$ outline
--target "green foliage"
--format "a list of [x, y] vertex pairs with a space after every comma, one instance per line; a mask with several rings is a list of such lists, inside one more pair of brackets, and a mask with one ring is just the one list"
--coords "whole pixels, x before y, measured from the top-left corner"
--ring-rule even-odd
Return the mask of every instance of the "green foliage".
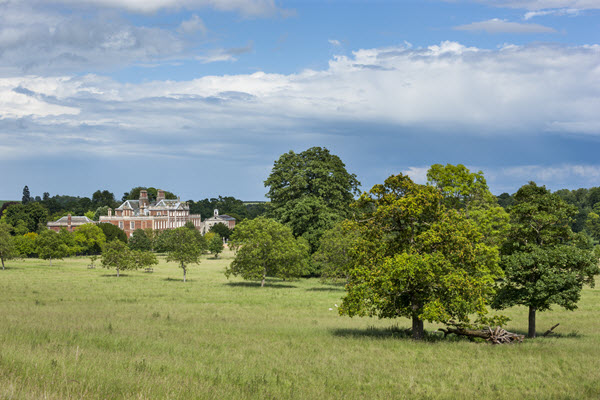
[[350, 278], [340, 312], [350, 316], [376, 316], [383, 318], [407, 317], [413, 319], [413, 337], [420, 340], [423, 336], [423, 320], [445, 323], [452, 322], [464, 326], [471, 325], [470, 315], [475, 314], [481, 317], [487, 313], [486, 303], [493, 293], [493, 283], [502, 273], [498, 266], [498, 254], [496, 248], [485, 244], [477, 226], [460, 211], [445, 208], [442, 193], [432, 186], [417, 185], [405, 175], [400, 175], [388, 177], [383, 185], [375, 185], [368, 194], [363, 194], [355, 206], [361, 213], [362, 222], [356, 230], [360, 235], [352, 249], [355, 266], [351, 271]]
[[[100, 207], [108, 207], [113, 208], [118, 205], [115, 200], [114, 194], [107, 190], [98, 190], [92, 194], [91, 204], [92, 208], [96, 209]], [[83, 201], [86, 202], [88, 201]]]
[[136, 229], [132, 234], [132, 235], [129, 239], [128, 244], [131, 250], [136, 250], [148, 251], [152, 250], [152, 241], [146, 234], [145, 230], [141, 229]]
[[210, 240], [208, 242], [208, 250], [216, 257], [214, 258], [218, 258], [219, 253], [223, 252], [224, 249], [223, 240], [220, 235], [216, 234], [214, 234]]
[[27, 257], [36, 254], [37, 250], [36, 240], [37, 241], [38, 234], [34, 232], [23, 234], [14, 237], [15, 250], [20, 257]]
[[65, 228], [61, 228], [58, 234], [60, 239], [69, 249], [69, 255], [74, 255], [83, 251], [83, 249], [80, 245], [75, 238], [75, 234], [66, 230]]
[[41, 230], [45, 230], [48, 217], [48, 211], [42, 204], [35, 202], [30, 202], [26, 205], [17, 203], [6, 208], [3, 215], [3, 220], [7, 223], [13, 226], [25, 226], [28, 232], [37, 232]]
[[106, 242], [110, 242], [115, 240], [119, 240], [123, 242], [123, 243], [127, 243], [127, 237], [124, 231], [117, 226], [110, 223], [98, 223], [96, 226], [100, 228], [104, 234], [106, 239]]
[[103, 246], [101, 263], [104, 268], [110, 269], [115, 268], [117, 272], [117, 277], [121, 276], [119, 271], [136, 269], [138, 265], [132, 251], [128, 248], [126, 244], [119, 240], [114, 240], [109, 242], [108, 242]]
[[200, 214], [204, 219], [212, 217], [213, 213], [215, 209], [219, 210], [220, 214], [224, 214], [229, 215], [237, 219], [238, 222], [245, 219], [252, 219], [266, 212], [266, 207], [264, 203], [256, 204], [257, 203], [247, 204], [242, 201], [231, 196], [219, 196], [216, 198], [208, 198], [194, 202], [193, 200], [189, 200], [190, 213], [195, 214]]
[[36, 240], [36, 250], [38, 257], [49, 261], [50, 265], [52, 265], [52, 259], [61, 259], [69, 255], [70, 249], [62, 241], [58, 233], [48, 229], [39, 234]]
[[100, 206], [102, 207], [98, 207], [95, 211], [93, 217], [90, 218], [94, 220], [95, 221], [99, 221], [101, 215], [102, 216], [107, 216], [108, 214], [109, 206]]
[[75, 229], [73, 233], [75, 241], [84, 254], [99, 254], [102, 250], [103, 245], [106, 241], [106, 237], [102, 229], [95, 224], [91, 223], [87, 223], [82, 225]]
[[23, 189], [22, 201], [20, 202], [24, 205], [25, 205], [33, 201], [33, 200], [30, 194], [30, 191], [27, 185]]
[[353, 253], [359, 239], [359, 229], [354, 222], [348, 221], [343, 221], [324, 233], [321, 238], [318, 250], [313, 255], [313, 259], [317, 266], [319, 274], [324, 281], [340, 279], [349, 280], [350, 272], [354, 264]]
[[[133, 187], [129, 192], [125, 192], [122, 198], [122, 201], [131, 200], [139, 200], [141, 190], [146, 190], [150, 202], [155, 201], [158, 193], [158, 189], [151, 187]], [[168, 191], [164, 191], [165, 199], [177, 199], [176, 195]]]
[[222, 223], [218, 223], [216, 224], [215, 224], [211, 227], [209, 232], [213, 232], [217, 234], [223, 238], [227, 240], [231, 237], [231, 235], [233, 232], [233, 230], [228, 228], [229, 227]]
[[505, 272], [505, 278], [500, 282], [498, 294], [494, 302], [494, 308], [503, 308], [518, 304], [529, 307], [529, 337], [536, 337], [536, 312], [548, 310], [554, 303], [570, 310], [575, 308], [584, 283], [593, 284], [593, 275], [600, 273], [598, 262], [591, 249], [591, 243], [580, 235], [574, 236], [569, 225], [572, 216], [577, 212], [576, 208], [566, 203], [560, 196], [553, 194], [544, 187], [531, 182], [519, 189], [515, 196], [515, 202], [510, 213], [512, 224], [507, 240], [503, 247], [502, 267]]
[[259, 217], [253, 220], [246, 220], [237, 225], [230, 242], [230, 246], [236, 250], [235, 260], [225, 270], [225, 276], [239, 276], [247, 280], [261, 280], [261, 287], [265, 284], [266, 277], [293, 278], [301, 276], [306, 269], [308, 258], [308, 245], [305, 240], [295, 239], [290, 228], [281, 224], [274, 220], [263, 217]]
[[136, 268], [149, 268], [153, 266], [158, 264], [158, 260], [155, 254], [149, 251], [136, 250], [132, 250], [132, 255]]
[[270, 175], [265, 182], [265, 186], [270, 188], [266, 196], [271, 199], [271, 208], [270, 212], [276, 220], [291, 227], [295, 237], [303, 236], [310, 244], [311, 252], [316, 251], [321, 235], [340, 221], [349, 216], [349, 206], [359, 192], [358, 188], [360, 184], [355, 175], [347, 172], [344, 164], [338, 156], [331, 154], [326, 148], [314, 147], [300, 153], [295, 153], [291, 151], [282, 155], [275, 163]]
[[201, 235], [196, 229], [192, 230], [185, 227], [181, 227], [173, 230], [169, 233], [167, 248], [167, 261], [172, 261], [177, 262], [183, 271], [183, 281], [186, 282], [187, 268], [188, 270], [190, 264], [199, 264], [201, 255], [206, 248], [206, 244], [203, 237]]
[[16, 251], [14, 243], [13, 238], [10, 233], [11, 229], [9, 225], [4, 223], [0, 223], [0, 260], [2, 264], [2, 269], [5, 270], [5, 260], [8, 260], [14, 257], [16, 253]]

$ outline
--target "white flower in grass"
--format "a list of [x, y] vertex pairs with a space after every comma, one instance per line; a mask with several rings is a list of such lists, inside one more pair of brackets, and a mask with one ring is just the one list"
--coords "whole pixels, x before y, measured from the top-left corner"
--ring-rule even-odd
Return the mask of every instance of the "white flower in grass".
[[329, 307], [329, 311], [332, 311], [334, 309], [330, 308]]

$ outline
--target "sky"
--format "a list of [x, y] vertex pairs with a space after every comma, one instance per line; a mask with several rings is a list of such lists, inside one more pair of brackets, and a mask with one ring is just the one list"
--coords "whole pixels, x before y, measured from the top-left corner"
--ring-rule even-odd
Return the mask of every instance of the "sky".
[[264, 182], [278, 157], [289, 150], [299, 152], [322, 145], [341, 158], [350, 173], [356, 174], [364, 191], [393, 174], [404, 173], [423, 184], [430, 164], [463, 164], [474, 171], [482, 170], [493, 193], [512, 193], [531, 180], [553, 189], [600, 186], [600, 0], [303, 0], [0, 0], [0, 200], [19, 199], [26, 184], [34, 196], [45, 192], [89, 197], [97, 189], [113, 191], [117, 198], [134, 186], [154, 186], [194, 200], [221, 195], [248, 200], [266, 200]]

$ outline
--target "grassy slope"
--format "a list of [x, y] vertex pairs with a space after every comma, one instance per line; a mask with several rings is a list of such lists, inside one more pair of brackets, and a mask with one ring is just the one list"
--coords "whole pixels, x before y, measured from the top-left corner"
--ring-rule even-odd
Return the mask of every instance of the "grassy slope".
[[[181, 282], [181, 271], [173, 264], [160, 263], [153, 274], [132, 271], [117, 279], [113, 271], [86, 268], [87, 258], [56, 261], [52, 269], [39, 260], [11, 261], [7, 270], [0, 273], [0, 398], [215, 398], [342, 398], [346, 399], [419, 397], [424, 398], [600, 398], [600, 362], [597, 356], [600, 345], [600, 296], [598, 290], [586, 289], [577, 312], [553, 311], [540, 314], [537, 324], [542, 330], [559, 321], [563, 337], [539, 339], [514, 346], [494, 346], [462, 340], [418, 343], [394, 333], [390, 326], [409, 327], [409, 320], [386, 321], [338, 317], [333, 304], [339, 303], [344, 290], [312, 280], [294, 282], [270, 281], [271, 286], [263, 288], [237, 280], [227, 281], [221, 272], [228, 261], [207, 259], [190, 270], [188, 283]], [[510, 309], [512, 330], [526, 331], [526, 309]]]

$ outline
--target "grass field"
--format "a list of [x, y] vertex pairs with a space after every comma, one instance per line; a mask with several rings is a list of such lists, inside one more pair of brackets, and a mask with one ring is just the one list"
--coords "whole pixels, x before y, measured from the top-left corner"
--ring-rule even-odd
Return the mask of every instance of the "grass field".
[[[180, 268], [162, 261], [154, 273], [128, 272], [117, 278], [114, 271], [87, 268], [88, 259], [69, 259], [54, 262], [51, 268], [42, 260], [10, 261], [0, 275], [0, 399], [116, 399], [120, 398], [297, 399], [481, 398], [486, 399], [600, 399], [600, 290], [586, 289], [577, 312], [556, 310], [539, 314], [538, 325], [541, 331], [558, 322], [561, 336], [527, 341], [521, 345], [495, 346], [463, 340], [432, 340], [420, 343], [405, 337], [398, 329], [409, 328], [410, 320], [352, 319], [338, 316], [335, 307], [344, 293], [341, 287], [325, 285], [314, 279], [288, 282], [271, 280], [266, 288], [237, 280], [227, 281], [222, 272], [231, 255], [226, 252], [224, 260], [208, 258], [191, 269], [184, 285]], [[527, 315], [524, 308], [509, 309], [511, 330], [525, 332]]]

